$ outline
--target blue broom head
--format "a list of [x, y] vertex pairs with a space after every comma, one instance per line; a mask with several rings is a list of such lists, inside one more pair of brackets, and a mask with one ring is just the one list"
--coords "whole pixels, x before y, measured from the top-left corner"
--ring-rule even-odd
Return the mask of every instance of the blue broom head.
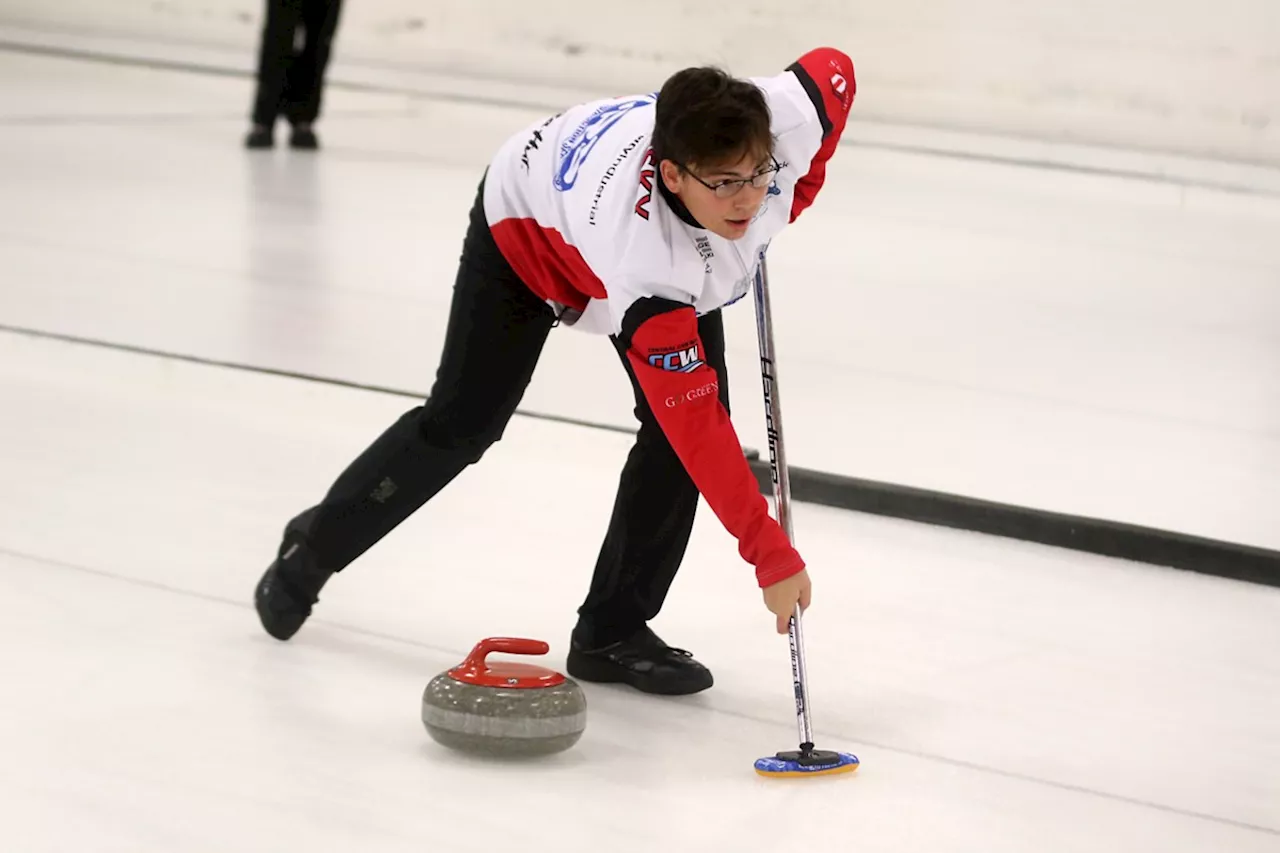
[[855, 754], [825, 750], [810, 749], [797, 751], [779, 752], [775, 756], [758, 759], [755, 763], [755, 771], [760, 775], [768, 777], [808, 777], [852, 772], [857, 770], [861, 763]]

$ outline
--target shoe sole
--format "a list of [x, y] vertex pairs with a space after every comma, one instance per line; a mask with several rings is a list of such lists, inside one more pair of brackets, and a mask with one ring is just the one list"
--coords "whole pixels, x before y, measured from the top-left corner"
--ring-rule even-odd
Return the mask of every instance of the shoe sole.
[[568, 657], [566, 669], [569, 675], [580, 680], [595, 683], [616, 683], [625, 684], [645, 693], [656, 695], [689, 695], [708, 690], [714, 683], [714, 679], [708, 674], [705, 680], [677, 682], [664, 682], [630, 672], [615, 664], [571, 652]]

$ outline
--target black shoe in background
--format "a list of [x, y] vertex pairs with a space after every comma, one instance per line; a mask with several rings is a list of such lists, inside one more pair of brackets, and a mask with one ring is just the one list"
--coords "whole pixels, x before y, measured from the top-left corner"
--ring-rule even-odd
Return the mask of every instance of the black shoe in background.
[[307, 150], [317, 150], [319, 146], [318, 138], [313, 129], [308, 125], [297, 125], [292, 127], [289, 143], [292, 149]]
[[274, 136], [271, 128], [259, 125], [255, 125], [245, 139], [245, 147], [251, 149], [271, 149], [274, 145]]

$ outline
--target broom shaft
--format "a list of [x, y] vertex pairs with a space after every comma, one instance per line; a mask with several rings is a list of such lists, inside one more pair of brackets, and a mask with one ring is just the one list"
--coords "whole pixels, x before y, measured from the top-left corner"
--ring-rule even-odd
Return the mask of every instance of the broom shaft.
[[[777, 519], [793, 546], [795, 542], [791, 512], [789, 474], [786, 458], [774, 344], [766, 255], [761, 251], [754, 283], [754, 290], [760, 361], [770, 462]], [[801, 750], [808, 753], [813, 747], [813, 740], [802, 624], [802, 612], [798, 601], [790, 621], [789, 636], [792, 673]]]

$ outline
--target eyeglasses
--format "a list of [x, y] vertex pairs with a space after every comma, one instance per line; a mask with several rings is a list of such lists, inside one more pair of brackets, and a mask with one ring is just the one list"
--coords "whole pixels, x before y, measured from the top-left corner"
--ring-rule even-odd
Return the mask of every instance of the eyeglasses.
[[765, 188], [771, 184], [774, 176], [782, 167], [775, 158], [771, 156], [772, 165], [748, 178], [739, 178], [722, 180], [712, 184], [702, 179], [687, 166], [682, 164], [682, 168], [697, 181], [712, 191], [719, 198], [724, 199], [732, 197], [739, 193], [745, 186], [750, 185], [756, 189]]

